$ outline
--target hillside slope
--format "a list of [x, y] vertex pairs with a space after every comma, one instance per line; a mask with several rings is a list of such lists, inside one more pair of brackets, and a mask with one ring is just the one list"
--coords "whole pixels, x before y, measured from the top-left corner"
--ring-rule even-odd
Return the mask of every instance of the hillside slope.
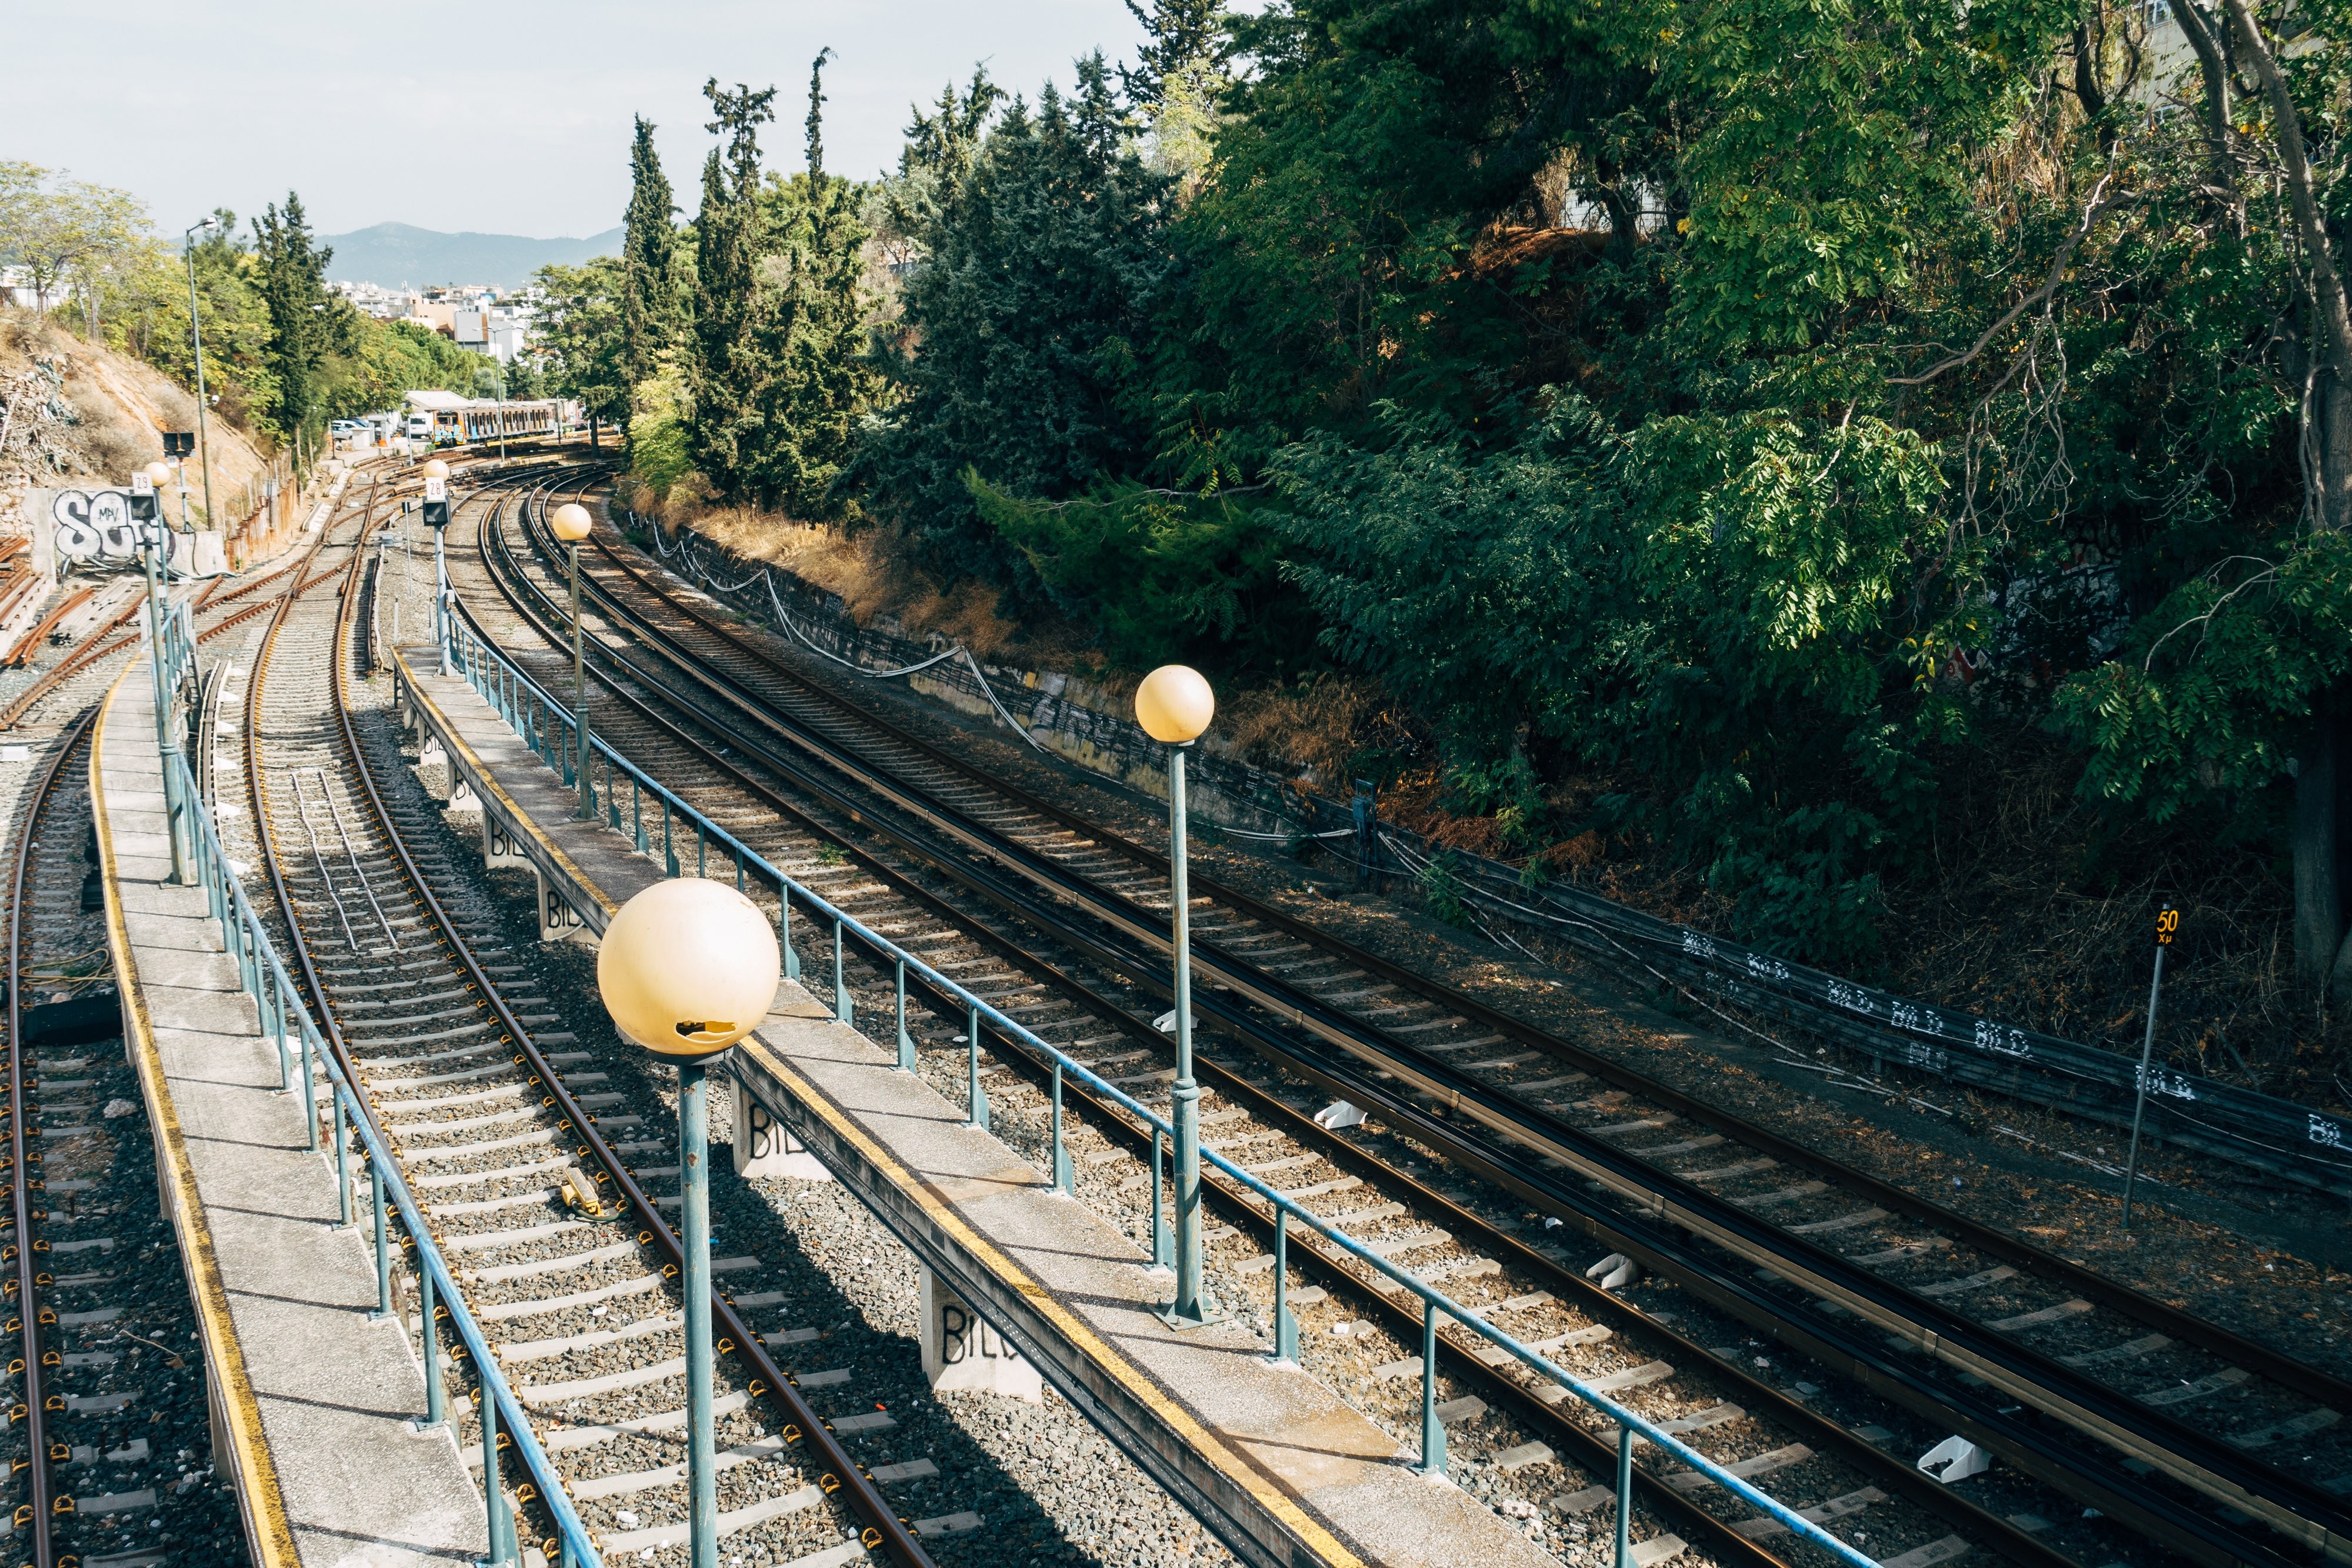
[[[31, 312], [0, 310], [0, 532], [28, 533], [34, 520], [23, 515], [22, 502], [31, 489], [125, 482], [132, 469], [163, 456], [161, 431], [196, 427], [194, 398], [150, 366], [84, 342]], [[249, 440], [221, 419], [210, 426], [214, 489], [221, 510], [268, 471], [268, 463]]]

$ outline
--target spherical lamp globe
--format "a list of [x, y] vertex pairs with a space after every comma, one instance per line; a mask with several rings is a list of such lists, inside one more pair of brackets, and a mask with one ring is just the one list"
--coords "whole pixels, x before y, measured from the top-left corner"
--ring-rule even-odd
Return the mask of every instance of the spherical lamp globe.
[[158, 459], [148, 464], [142, 471], [151, 483], [160, 489], [167, 485], [172, 477], [172, 468], [164, 461]]
[[422, 465], [419, 470], [423, 478], [430, 479], [446, 479], [449, 477], [450, 469], [446, 462], [436, 458], [428, 460]]
[[1135, 706], [1139, 723], [1154, 739], [1169, 744], [1189, 743], [1206, 731], [1213, 716], [1216, 702], [1208, 682], [1199, 672], [1179, 664], [1159, 667], [1144, 679], [1136, 694]]
[[629, 900], [615, 915], [602, 941], [597, 967], [600, 994], [620, 1032], [656, 1056], [690, 1060], [714, 1056], [759, 1026], [773, 1002], [782, 970], [777, 938], [767, 918], [749, 899], [727, 884], [695, 877], [656, 882]]
[[585, 508], [576, 503], [567, 503], [554, 510], [549, 517], [550, 526], [556, 537], [568, 542], [576, 542], [588, 537], [593, 528], [593, 518]]

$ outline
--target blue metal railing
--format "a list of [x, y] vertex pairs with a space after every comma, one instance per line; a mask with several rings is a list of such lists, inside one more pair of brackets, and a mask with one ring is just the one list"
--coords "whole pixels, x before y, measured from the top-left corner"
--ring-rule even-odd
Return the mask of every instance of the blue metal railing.
[[[898, 1066], [912, 1070], [913, 1043], [906, 1029], [905, 977], [910, 971], [961, 1004], [967, 1015], [973, 1124], [986, 1126], [986, 1103], [978, 1083], [982, 1019], [1053, 1069], [1057, 1103], [1063, 1079], [1073, 1078], [1138, 1119], [1152, 1134], [1156, 1174], [1162, 1138], [1173, 1149], [1173, 1124], [931, 966], [803, 887], [591, 732], [592, 758], [602, 758], [603, 793], [595, 794], [597, 763], [590, 762], [591, 806], [611, 827], [630, 837], [641, 853], [655, 853], [646, 815], [648, 801], [660, 808], [660, 857], [669, 876], [686, 875], [676, 847], [678, 826], [693, 828], [696, 876], [705, 874], [714, 844], [732, 861], [739, 890], [751, 875], [776, 890], [786, 974], [796, 979], [801, 970], [791, 939], [793, 903], [834, 925], [833, 1005], [837, 1021], [852, 1023], [854, 1007], [842, 973], [842, 953], [850, 937], [897, 972]], [[1617, 1425], [1617, 1561], [1629, 1565], [1633, 1450], [1636, 1438], [1647, 1441], [1852, 1568], [1877, 1568], [1875, 1561], [1573, 1375], [1537, 1351], [1348, 1236], [1219, 1153], [1202, 1148], [1200, 1158], [1269, 1206], [1276, 1226], [1276, 1344], [1278, 1358], [1295, 1361], [1297, 1328], [1286, 1304], [1287, 1230], [1302, 1223], [1358, 1262], [1410, 1292], [1423, 1303], [1423, 1467], [1425, 1473], [1442, 1474], [1445, 1468], [1444, 1426], [1438, 1416], [1436, 1356], [1441, 1321], [1449, 1318]], [[579, 748], [571, 712], [494, 645], [452, 616], [447, 651], [454, 667], [549, 766], [572, 785]], [[1053, 1119], [1052, 1185], [1066, 1192], [1068, 1164], [1058, 1114]], [[624, 822], [620, 797], [626, 789], [630, 818]], [[412, 679], [404, 660], [400, 679]]]
[[[166, 748], [163, 759], [167, 800], [174, 801], [170, 822], [222, 928], [225, 947], [237, 961], [244, 989], [256, 999], [265, 1037], [276, 1040], [284, 1087], [300, 1090], [310, 1150], [320, 1147], [314, 1086], [321, 1070], [331, 1087], [337, 1131], [334, 1141], [341, 1222], [352, 1222], [347, 1127], [357, 1136], [371, 1180], [379, 1300], [372, 1317], [394, 1315], [387, 1209], [395, 1210], [415, 1249], [427, 1398], [426, 1426], [443, 1420], [439, 1319], [443, 1310], [478, 1375], [485, 1460], [484, 1485], [491, 1565], [513, 1565], [522, 1561], [514, 1521], [499, 1483], [499, 1447], [510, 1442], [555, 1522], [557, 1535], [546, 1545], [565, 1568], [601, 1568], [601, 1558], [511, 1385], [502, 1376], [487, 1336], [473, 1319], [382, 1131], [372, 1122], [365, 1101], [316, 1025], [229, 863], [184, 752]], [[194, 656], [194, 637], [166, 637], [162, 686], [173, 692]]]

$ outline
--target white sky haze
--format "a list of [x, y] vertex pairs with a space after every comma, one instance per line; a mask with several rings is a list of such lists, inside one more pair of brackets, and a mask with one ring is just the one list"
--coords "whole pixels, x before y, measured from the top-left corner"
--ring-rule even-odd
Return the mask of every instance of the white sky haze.
[[778, 87], [776, 124], [763, 128], [762, 149], [772, 168], [801, 169], [809, 64], [822, 46], [836, 51], [826, 71], [825, 157], [833, 172], [866, 178], [893, 166], [910, 109], [984, 59], [997, 82], [1032, 96], [1048, 76], [1067, 89], [1074, 58], [1096, 47], [1129, 61], [1141, 32], [1119, 0], [1021, 0], [993, 5], [932, 0], [837, 0], [825, 4], [697, 0], [655, 5], [599, 1], [325, 5], [275, 0], [87, 0], [14, 7], [5, 26], [9, 87], [0, 97], [0, 157], [23, 159], [136, 193], [170, 236], [218, 205], [247, 217], [290, 189], [299, 192], [318, 232], [334, 234], [391, 220], [436, 230], [583, 237], [619, 225], [628, 193], [627, 153], [633, 111], [654, 120], [664, 164], [682, 208], [693, 208], [708, 137], [704, 80]]

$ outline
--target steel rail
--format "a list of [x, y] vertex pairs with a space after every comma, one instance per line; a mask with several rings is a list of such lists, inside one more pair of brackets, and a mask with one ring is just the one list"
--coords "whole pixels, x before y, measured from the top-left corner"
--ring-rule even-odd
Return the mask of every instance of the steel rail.
[[[1573, 1269], [1528, 1247], [1431, 1187], [1336, 1135], [1222, 1064], [1203, 1057], [1195, 1066], [1206, 1087], [1277, 1123], [1287, 1135], [1435, 1210], [1459, 1242], [1507, 1254], [1513, 1266], [1572, 1299], [1589, 1314], [1631, 1322], [1763, 1409], [1772, 1419], [1830, 1447], [1898, 1494], [2001, 1550], [2013, 1561], [2064, 1568], [2074, 1562], [2041, 1539], [1847, 1429], [1738, 1365], [1715, 1357], [1695, 1340], [1597, 1288]], [[868, 874], [983, 948], [1013, 962], [1134, 1040], [1164, 1048], [1167, 1037], [1054, 961], [985, 925], [793, 804], [600, 670], [606, 692], [763, 805], [846, 851]], [[1580, 1455], [1588, 1468], [1605, 1474], [1616, 1457], [1608, 1443], [1474, 1356], [1461, 1361], [1453, 1375], [1506, 1399]], [[1646, 1497], [1700, 1533], [1704, 1548], [1719, 1558], [1776, 1563], [1781, 1561], [1646, 1469], [1638, 1472]], [[1322, 1277], [1361, 1295], [1409, 1341], [1420, 1332], [1419, 1315], [1312, 1244], [1300, 1248], [1300, 1262]], [[1212, 1170], [1207, 1173], [1221, 1211], [1263, 1236], [1274, 1235], [1276, 1221]], [[1081, 1104], [1094, 1107], [1103, 1125], [1137, 1149], [1151, 1146], [1150, 1131], [1081, 1084], [1069, 1090]], [[560, 652], [567, 645], [565, 634], [544, 619], [502, 575], [492, 580], [514, 612]], [[918, 979], [909, 991], [943, 1016], [957, 1016], [963, 1004]], [[1003, 1054], [1040, 1086], [1051, 1080], [1051, 1065], [1017, 1047]], [[954, 864], [925, 859], [950, 879], [971, 886]], [[479, 636], [487, 633], [460, 597], [459, 609]], [[633, 678], [667, 697], [667, 689], [638, 673]]]
[[[2122, 1284], [2084, 1265], [2016, 1237], [1510, 1015], [1444, 982], [1378, 955], [1194, 868], [1188, 876], [1192, 889], [1254, 921], [1308, 942], [1383, 981], [1391, 982], [1520, 1045], [1545, 1050], [1593, 1075], [1790, 1164], [1808, 1166], [1865, 1200], [1933, 1226], [2000, 1260], [2022, 1268], [2188, 1343], [2351, 1412], [2352, 1379], [2297, 1359], [2218, 1323]], [[1168, 857], [972, 765], [882, 717], [846, 701], [747, 642], [739, 633], [688, 605], [599, 537], [593, 541], [608, 560], [675, 611], [856, 722], [875, 729], [940, 766], [981, 783], [995, 794], [1164, 878]], [[1218, 944], [1195, 931], [1195, 952]]]
[[[656, 1247], [672, 1268], [682, 1272], [684, 1260], [678, 1237], [597, 1128], [594, 1117], [581, 1107], [488, 976], [415, 865], [368, 768], [352, 724], [341, 648], [349, 633], [349, 588], [337, 636], [336, 704], [341, 733], [367, 800], [410, 886], [474, 984], [497, 1015], [507, 1043], [514, 1045], [568, 1130], [584, 1141], [576, 1152], [603, 1165], [640, 1225], [639, 1244]], [[917, 1541], [908, 1521], [889, 1505], [868, 1470], [842, 1446], [831, 1425], [807, 1403], [793, 1375], [784, 1373], [726, 1295], [713, 1287], [712, 1297], [717, 1352], [737, 1356], [750, 1371], [749, 1386], [754, 1396], [773, 1396], [789, 1418], [781, 1429], [789, 1447], [809, 1441], [818, 1456], [816, 1484], [827, 1496], [845, 1493], [850, 1508], [863, 1521], [861, 1539], [868, 1550], [879, 1550], [903, 1568], [933, 1568], [932, 1560]], [[297, 936], [309, 985], [317, 986], [306, 947]], [[290, 901], [281, 905], [291, 923]]]
[[47, 1368], [62, 1364], [59, 1352], [45, 1348], [43, 1328], [55, 1321], [55, 1310], [40, 1304], [38, 1292], [50, 1278], [37, 1267], [47, 1243], [33, 1235], [33, 1222], [47, 1213], [32, 1206], [40, 1152], [27, 1146], [33, 1092], [38, 1088], [23, 1035], [22, 992], [27, 881], [39, 822], [68, 760], [87, 738], [98, 715], [94, 707], [79, 716], [55, 746], [38, 779], [20, 824], [10, 875], [6, 948], [7, 1036], [10, 1103], [9, 1163], [14, 1178], [8, 1184], [16, 1240], [8, 1251], [16, 1266], [5, 1292], [15, 1300], [17, 1316], [8, 1326], [21, 1334], [24, 1398], [9, 1415], [24, 1422], [27, 1447], [25, 1463], [29, 1499], [15, 1511], [15, 1524], [27, 1530], [32, 1568], [57, 1568], [53, 1520], [73, 1513], [71, 1496], [53, 1491], [49, 1468], [55, 1458], [47, 1438], [47, 1415], [64, 1410], [64, 1396], [46, 1394]]
[[[1849, 1561], [1868, 1561], [1810, 1519], [1772, 1499], [1640, 1415], [1594, 1390], [1528, 1346], [1340, 1231], [1213, 1151], [1204, 1151], [1204, 1159], [1230, 1182], [1319, 1233], [1331, 1245], [1423, 1301], [1429, 1329], [1448, 1317], [1617, 1423], [1621, 1431], [1638, 1435], [1786, 1527], [1798, 1537]], [[1058, 1068], [1148, 1125], [1171, 1131], [1154, 1112], [1034, 1035], [1003, 1012], [793, 880], [599, 740], [593, 750], [630, 776], [634, 795], [650, 792], [665, 812], [694, 826], [698, 839], [720, 844], [735, 862], [740, 881], [747, 868], [783, 894], [786, 929], [793, 899], [833, 921], [838, 935], [855, 934], [863, 947], [887, 955], [913, 977], [953, 996], [973, 1018], [993, 1024], [1001, 1035], [1055, 1061]], [[493, 646], [473, 636], [469, 622], [451, 625], [456, 654], [469, 681], [478, 684], [509, 722], [528, 722], [507, 710], [508, 681], [517, 682], [546, 719], [567, 729], [573, 727], [566, 710]], [[488, 678], [493, 661], [499, 679]], [[1425, 1381], [1433, 1371], [1424, 1363]]]
[[[2350, 1552], [2339, 1501], [2036, 1353], [2000, 1341], [1960, 1315], [1859, 1269], [1551, 1117], [1537, 1114], [1449, 1065], [1211, 949], [1195, 951], [1211, 978], [1377, 1068], [1398, 1073], [1448, 1109], [1602, 1184], [1655, 1219], [1668, 1219], [1908, 1340], [1936, 1357], [2052, 1413], [2300, 1541], [2341, 1554]], [[2068, 1466], [2085, 1478], [2085, 1500], [2203, 1561], [2236, 1561], [2263, 1550], [2210, 1519], [2178, 1509], [2114, 1467], [2093, 1462], [2019, 1422], [2003, 1419], [1991, 1403], [1926, 1387], [1916, 1375], [1868, 1353], [1849, 1359], [1871, 1371], [1863, 1380], [1917, 1408], [1979, 1409], [1963, 1422], [1969, 1436], [2019, 1463]], [[735, 708], [981, 854], [1025, 868], [1029, 879], [1163, 954], [1156, 917], [976, 826], [898, 780], [874, 777], [873, 765], [843, 756], [841, 745], [772, 710], [734, 676], [691, 656], [665, 654]], [[1382, 1104], [1479, 1165], [1547, 1204], [1581, 1204], [1550, 1173], [1529, 1171], [1517, 1152], [1467, 1144], [1454, 1128], [1360, 1074], [1344, 1074], [1357, 1084], [1357, 1103]], [[1852, 1336], [1818, 1321], [1801, 1330], [1809, 1312], [1732, 1281], [1724, 1305], [1795, 1345], [1811, 1344], [1833, 1365]], [[1633, 1232], [1604, 1213], [1574, 1215], [1589, 1232], [1663, 1268], [1677, 1247], [1661, 1237], [1633, 1247]], [[591, 578], [592, 591], [618, 620], [644, 627], [658, 647], [668, 639]], [[1228, 1020], [1247, 1036], [1255, 1026], [1240, 1008]], [[682, 612], [715, 633], [706, 616]], [[1210, 1011], [1228, 1010], [1212, 993]]]
[[[47, 1368], [62, 1364], [60, 1352], [45, 1348], [42, 1330], [54, 1322], [54, 1310], [40, 1304], [39, 1290], [50, 1279], [38, 1266], [47, 1243], [33, 1236], [32, 1224], [46, 1213], [33, 1206], [33, 1194], [45, 1185], [35, 1173], [41, 1152], [27, 1147], [37, 1080], [23, 1034], [24, 912], [33, 847], [40, 821], [68, 759], [89, 736], [100, 710], [92, 704], [58, 737], [28, 799], [11, 867], [8, 898], [5, 975], [10, 1113], [6, 1187], [16, 1240], [8, 1252], [16, 1267], [5, 1293], [14, 1298], [17, 1316], [7, 1326], [21, 1334], [25, 1398], [9, 1415], [26, 1423], [28, 1501], [16, 1511], [15, 1523], [28, 1531], [31, 1568], [58, 1568], [54, 1523], [73, 1513], [71, 1496], [52, 1492], [49, 1466], [63, 1457], [47, 1441], [47, 1417], [64, 1408], [63, 1396], [46, 1394]], [[102, 648], [19, 697], [18, 704], [27, 708], [67, 676], [110, 650]], [[251, 593], [304, 564], [317, 552], [317, 545], [300, 560], [244, 587], [230, 598]], [[200, 632], [199, 640], [216, 636], [245, 617], [242, 613]], [[110, 626], [142, 613], [147, 601], [142, 594]], [[212, 588], [190, 608], [205, 607]]]

